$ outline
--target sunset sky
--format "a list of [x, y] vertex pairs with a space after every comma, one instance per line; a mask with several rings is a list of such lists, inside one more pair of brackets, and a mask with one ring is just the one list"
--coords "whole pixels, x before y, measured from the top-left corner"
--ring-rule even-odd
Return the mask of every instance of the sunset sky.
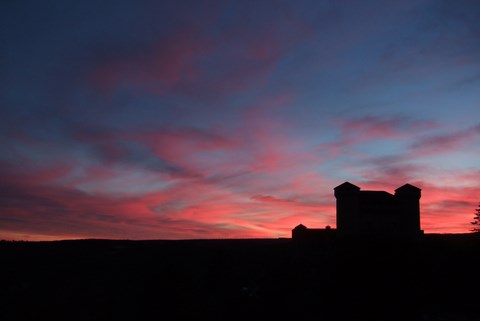
[[421, 224], [426, 233], [467, 233], [480, 197], [480, 1], [440, 1], [225, 1], [98, 1], [2, 1], [0, 13], [0, 239], [45, 240], [79, 238], [157, 239], [289, 237], [292, 228], [301, 223], [309, 227], [336, 226], [333, 188], [346, 180], [364, 189], [393, 191], [407, 182], [422, 189]]

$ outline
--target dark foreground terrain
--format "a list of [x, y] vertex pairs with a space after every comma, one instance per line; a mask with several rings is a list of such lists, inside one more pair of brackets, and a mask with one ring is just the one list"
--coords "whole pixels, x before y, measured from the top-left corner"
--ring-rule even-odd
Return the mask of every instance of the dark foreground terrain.
[[315, 243], [298, 243], [289, 239], [269, 240], [137, 241], [90, 240], [51, 242], [0, 242], [0, 320], [80, 320], [342, 320], [409, 320], [480, 320], [479, 272], [480, 268], [480, 235], [460, 235], [427, 235], [420, 242], [336, 242], [331, 240]]

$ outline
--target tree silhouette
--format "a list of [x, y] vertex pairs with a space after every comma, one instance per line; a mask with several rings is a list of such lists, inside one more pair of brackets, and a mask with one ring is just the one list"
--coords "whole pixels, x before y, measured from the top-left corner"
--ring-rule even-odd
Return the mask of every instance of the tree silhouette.
[[470, 223], [474, 225], [474, 228], [472, 230], [473, 232], [480, 233], [480, 202], [479, 205], [477, 209], [475, 210], [474, 221], [473, 221]]

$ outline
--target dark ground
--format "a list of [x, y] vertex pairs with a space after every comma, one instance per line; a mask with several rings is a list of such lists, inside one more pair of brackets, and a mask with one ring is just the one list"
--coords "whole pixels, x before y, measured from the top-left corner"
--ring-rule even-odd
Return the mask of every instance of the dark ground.
[[478, 277], [480, 269], [480, 234], [426, 235], [420, 242], [341, 242], [298, 243], [289, 239], [269, 240], [131, 241], [90, 240], [51, 242], [0, 242], [0, 321], [18, 320], [186, 320], [382, 320], [389, 321], [444, 320], [449, 321], [480, 320], [480, 302]]

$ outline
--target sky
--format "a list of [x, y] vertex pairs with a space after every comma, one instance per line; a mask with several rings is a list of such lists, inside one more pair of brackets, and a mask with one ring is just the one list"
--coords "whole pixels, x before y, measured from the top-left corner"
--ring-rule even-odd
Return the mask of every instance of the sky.
[[480, 199], [480, 6], [477, 0], [335, 1], [180, 1], [126, 0], [104, 1], [25, 0], [0, 3], [0, 240], [46, 240], [88, 238], [138, 239], [254, 238], [290, 237], [291, 229], [301, 223], [309, 227], [335, 226], [335, 200], [332, 189], [346, 180], [366, 190], [384, 190], [390, 193], [407, 182], [422, 189], [421, 224], [426, 233], [467, 233]]

